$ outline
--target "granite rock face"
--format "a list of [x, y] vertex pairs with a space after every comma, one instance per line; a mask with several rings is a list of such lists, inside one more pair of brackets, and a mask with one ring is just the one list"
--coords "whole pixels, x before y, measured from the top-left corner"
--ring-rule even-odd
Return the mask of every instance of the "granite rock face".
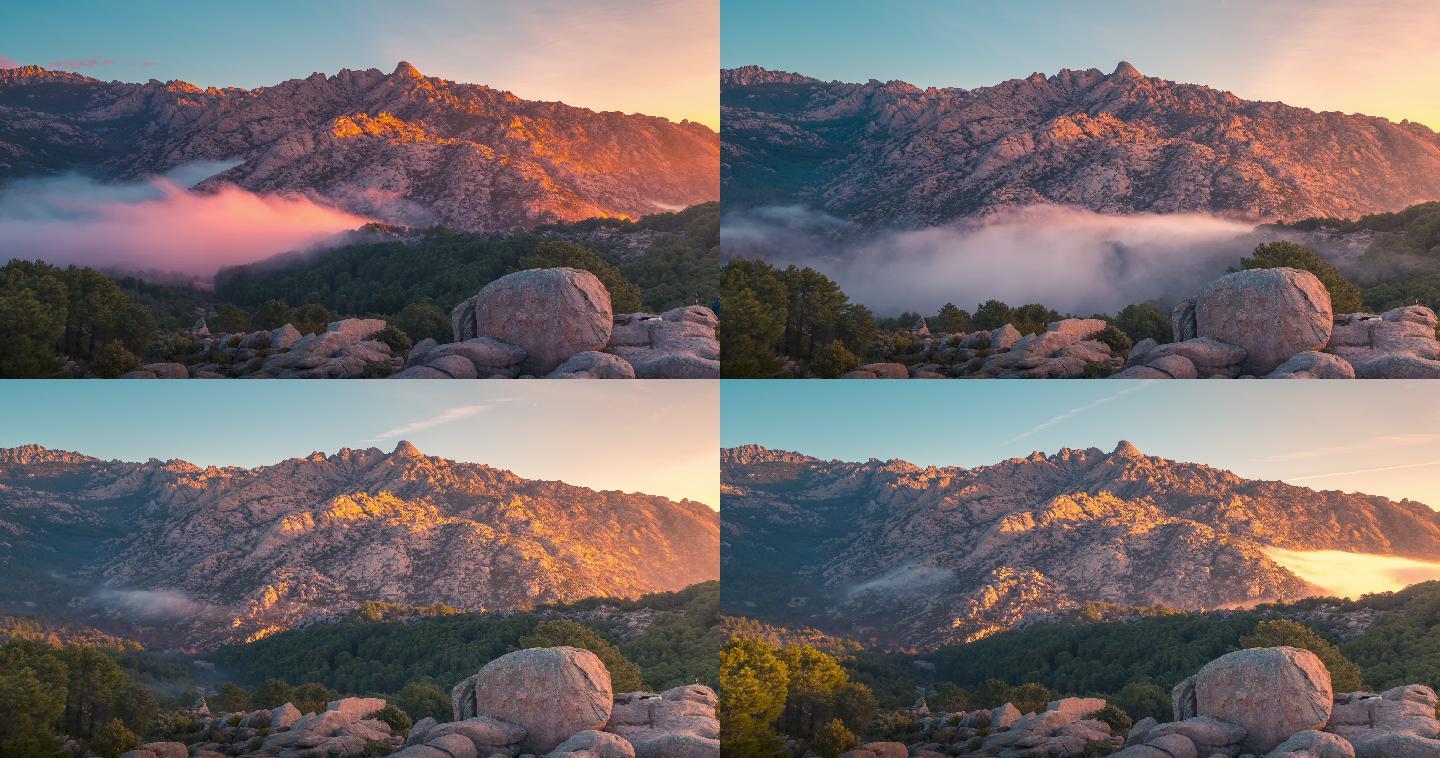
[[124, 179], [156, 175], [195, 161], [241, 161], [199, 185], [202, 192], [233, 184], [253, 192], [303, 196], [372, 219], [410, 226], [442, 226], [475, 231], [521, 229], [552, 222], [617, 216], [634, 218], [718, 199], [719, 135], [703, 125], [641, 115], [596, 112], [559, 103], [526, 101], [500, 89], [425, 76], [403, 61], [390, 73], [372, 69], [313, 75], [262, 88], [201, 88], [182, 82], [114, 83], [28, 65], [0, 71], [0, 184], [18, 177], [84, 171]]
[[722, 183], [728, 207], [807, 205], [868, 226], [931, 226], [1012, 206], [1059, 204], [1108, 213], [1208, 212], [1255, 220], [1293, 220], [1310, 217], [1353, 218], [1440, 197], [1440, 136], [1427, 127], [1366, 116], [1316, 112], [1283, 104], [1247, 101], [1208, 87], [1145, 76], [1123, 62], [1109, 73], [1094, 69], [1038, 74], [976, 89], [919, 87], [900, 81], [856, 83], [830, 82], [750, 66], [722, 71]]

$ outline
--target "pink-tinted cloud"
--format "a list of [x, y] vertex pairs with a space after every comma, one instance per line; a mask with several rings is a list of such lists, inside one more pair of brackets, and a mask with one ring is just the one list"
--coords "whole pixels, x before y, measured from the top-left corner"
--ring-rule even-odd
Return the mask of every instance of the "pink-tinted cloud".
[[18, 61], [8, 56], [0, 55], [0, 69], [5, 69], [16, 68], [21, 65]]
[[148, 69], [158, 64], [156, 61], [145, 60], [141, 61], [137, 64], [139, 68], [144, 69]]
[[92, 58], [87, 60], [73, 59], [63, 59], [52, 61], [45, 67], [55, 69], [70, 70], [113, 65], [117, 62], [112, 58], [102, 59]]
[[253, 262], [284, 252], [309, 249], [331, 242], [369, 220], [304, 198], [256, 194], [230, 185], [206, 194], [192, 192], [168, 177], [129, 185], [104, 184], [74, 176], [12, 183], [0, 197], [0, 261], [18, 258], [125, 271], [170, 271], [207, 279], [221, 267]]

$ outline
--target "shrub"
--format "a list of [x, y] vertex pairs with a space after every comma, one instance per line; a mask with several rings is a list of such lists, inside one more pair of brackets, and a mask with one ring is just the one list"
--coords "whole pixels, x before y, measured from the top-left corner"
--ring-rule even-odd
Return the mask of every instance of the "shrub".
[[838, 758], [842, 754], [855, 748], [860, 744], [857, 736], [852, 732], [838, 719], [833, 719], [818, 730], [810, 746], [815, 753], [823, 758]]
[[1114, 368], [1108, 361], [1092, 361], [1086, 363], [1079, 377], [1088, 379], [1107, 378], [1116, 372]]
[[383, 329], [369, 336], [369, 339], [377, 341], [387, 345], [394, 354], [402, 355], [408, 353], [413, 344], [409, 335], [393, 324], [389, 324]]
[[92, 738], [90, 747], [96, 753], [104, 758], [118, 758], [121, 754], [134, 749], [141, 744], [139, 738], [118, 719], [113, 719], [98, 730]]
[[140, 364], [138, 358], [133, 354], [118, 340], [112, 340], [99, 350], [90, 364], [91, 372], [98, 378], [117, 378], [124, 374], [137, 369]]
[[1110, 726], [1112, 734], [1125, 734], [1133, 725], [1133, 721], [1128, 714], [1113, 703], [1107, 703], [1104, 707], [1090, 717], [1101, 721]]
[[1108, 345], [1113, 355], [1126, 355], [1133, 345], [1132, 338], [1114, 324], [1107, 324], [1105, 328], [1095, 335], [1094, 339]]
[[816, 376], [822, 378], [837, 378], [846, 373], [855, 370], [859, 364], [858, 359], [838, 340], [834, 340], [816, 351], [815, 355], [810, 364], [810, 370]]
[[402, 734], [409, 730], [413, 723], [410, 714], [393, 704], [388, 704], [375, 714], [374, 718], [386, 723], [394, 734]]

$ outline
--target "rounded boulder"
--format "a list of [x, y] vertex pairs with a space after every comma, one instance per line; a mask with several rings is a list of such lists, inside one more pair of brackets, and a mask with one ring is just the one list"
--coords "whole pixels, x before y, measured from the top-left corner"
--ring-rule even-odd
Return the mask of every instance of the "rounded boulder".
[[1244, 753], [1265, 754], [1297, 732], [1323, 729], [1331, 717], [1333, 694], [1330, 674], [1318, 657], [1306, 650], [1284, 646], [1241, 650], [1224, 655], [1201, 668], [1194, 678], [1196, 714], [1243, 726], [1247, 734], [1241, 746]]
[[1205, 287], [1196, 297], [1194, 310], [1197, 335], [1244, 348], [1246, 357], [1242, 365], [1242, 373], [1265, 376], [1297, 353], [1322, 350], [1329, 341], [1334, 323], [1329, 290], [1312, 274], [1292, 267], [1231, 272]]
[[522, 746], [526, 753], [545, 754], [577, 732], [603, 729], [609, 720], [613, 702], [613, 693], [610, 674], [598, 657], [588, 651], [572, 647], [529, 648], [513, 652], [491, 661], [472, 678], [476, 714], [523, 726], [527, 733]]
[[570, 268], [529, 269], [510, 274], [487, 284], [466, 306], [473, 309], [474, 334], [523, 347], [527, 353], [522, 368], [524, 373], [546, 375], [578, 352], [603, 350], [612, 335], [613, 315], [610, 294], [598, 278], [586, 271]]

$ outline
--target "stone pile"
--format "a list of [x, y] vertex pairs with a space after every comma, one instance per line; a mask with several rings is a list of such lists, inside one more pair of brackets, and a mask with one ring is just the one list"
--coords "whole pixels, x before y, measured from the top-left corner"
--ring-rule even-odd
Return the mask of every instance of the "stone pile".
[[1426, 306], [1411, 305], [1376, 314], [1332, 314], [1329, 292], [1314, 275], [1297, 269], [1281, 268], [1233, 272], [1221, 278], [1175, 308], [1172, 314], [1174, 343], [1159, 345], [1148, 339], [1134, 345], [1116, 378], [1440, 378], [1440, 342], [1436, 336], [1437, 315]]

